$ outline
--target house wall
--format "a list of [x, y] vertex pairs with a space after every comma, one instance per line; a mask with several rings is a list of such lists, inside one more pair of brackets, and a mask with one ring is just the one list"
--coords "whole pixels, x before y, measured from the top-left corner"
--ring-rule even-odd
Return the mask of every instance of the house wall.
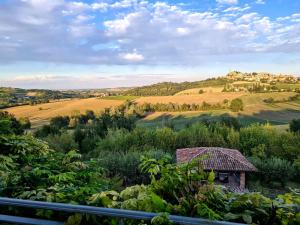
[[[240, 173], [238, 172], [228, 172], [219, 171], [215, 171], [216, 174], [216, 178], [215, 183], [218, 184], [223, 185], [229, 187], [241, 187], [240, 184]], [[228, 175], [228, 179], [225, 181], [221, 181], [220, 176], [221, 178], [222, 174], [226, 174], [227, 173]]]

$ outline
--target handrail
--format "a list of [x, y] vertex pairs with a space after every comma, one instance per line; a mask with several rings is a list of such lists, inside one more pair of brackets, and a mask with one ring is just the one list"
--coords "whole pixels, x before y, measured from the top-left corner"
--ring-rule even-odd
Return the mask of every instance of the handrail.
[[[90, 214], [100, 216], [104, 216], [121, 218], [141, 220], [150, 220], [154, 217], [159, 215], [159, 213], [152, 213], [140, 211], [128, 210], [109, 208], [89, 206], [68, 204], [60, 203], [56, 203], [37, 201], [17, 199], [8, 198], [0, 197], [0, 205], [7, 206], [11, 206], [31, 208], [38, 209], [44, 209], [58, 211], [73, 213], [79, 213]], [[243, 224], [223, 221], [214, 221], [205, 219], [188, 217], [183, 216], [169, 215], [169, 219], [173, 222], [177, 224], [190, 225], [241, 225]]]

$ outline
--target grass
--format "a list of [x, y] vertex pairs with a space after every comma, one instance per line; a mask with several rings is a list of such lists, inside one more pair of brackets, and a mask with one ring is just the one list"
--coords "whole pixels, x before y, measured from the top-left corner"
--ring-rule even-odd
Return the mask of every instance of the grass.
[[106, 108], [108, 108], [120, 105], [125, 101], [119, 100], [111, 100], [92, 98], [87, 99], [75, 99], [60, 101], [32, 106], [28, 105], [9, 108], [5, 110], [13, 114], [18, 118], [23, 117], [28, 117], [32, 124], [32, 128], [36, 128], [48, 123], [50, 119], [56, 116], [63, 116], [75, 114], [84, 113], [88, 110], [92, 110], [98, 113]]
[[279, 83], [275, 85], [277, 88], [282, 89], [290, 89], [288, 88], [293, 89], [300, 88], [300, 84], [299, 83], [297, 84], [291, 84], [283, 83]]
[[[195, 112], [191, 113], [189, 112], [173, 113], [155, 113], [149, 116], [144, 119], [139, 121], [137, 125], [140, 127], [144, 127], [153, 128], [162, 127], [168, 124], [172, 124], [176, 129], [180, 129], [192, 124], [206, 120], [219, 121], [222, 116], [235, 116], [242, 125], [247, 125], [255, 123], [270, 123], [276, 125], [279, 123], [276, 121], [270, 121], [254, 117], [239, 115], [234, 115], [233, 113], [223, 110], [204, 112]], [[151, 117], [151, 119], [148, 118]]]

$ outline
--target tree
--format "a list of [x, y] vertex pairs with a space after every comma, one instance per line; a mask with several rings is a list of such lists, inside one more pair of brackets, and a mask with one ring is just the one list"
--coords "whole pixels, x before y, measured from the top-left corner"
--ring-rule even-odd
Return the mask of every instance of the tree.
[[299, 132], [300, 130], [300, 119], [293, 119], [290, 123], [289, 125], [290, 131], [295, 132]]
[[59, 129], [63, 128], [68, 127], [70, 120], [71, 119], [67, 116], [58, 116], [53, 118], [52, 118], [50, 122], [50, 125], [58, 128]]
[[236, 112], [243, 111], [243, 101], [239, 98], [235, 98], [237, 99], [233, 99], [230, 104], [230, 107], [231, 111]]
[[0, 134], [23, 134], [25, 129], [21, 123], [14, 117], [14, 115], [7, 113], [9, 112], [3, 111], [1, 112], [0, 113], [0, 125], [1, 129], [0, 130]]
[[29, 119], [27, 118], [20, 118], [19, 121], [23, 129], [30, 129], [31, 127], [31, 123]]

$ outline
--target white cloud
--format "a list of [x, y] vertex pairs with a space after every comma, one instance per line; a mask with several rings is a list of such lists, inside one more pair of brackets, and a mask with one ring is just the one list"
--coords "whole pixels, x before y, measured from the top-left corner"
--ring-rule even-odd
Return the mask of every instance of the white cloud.
[[[300, 48], [300, 28], [300, 13], [272, 19], [253, 10], [249, 4], [222, 6], [212, 10], [203, 11], [182, 9], [180, 4], [169, 4], [165, 2], [151, 2], [136, 0], [104, 1], [89, 1], [89, 3], [78, 1], [56, 0], [10, 0], [9, 3], [1, 3], [0, 12], [0, 63], [26, 61], [83, 64], [112, 64], [175, 65], [185, 64], [194, 65], [208, 61], [209, 56], [214, 57], [219, 55], [250, 54], [258, 51], [269, 52], [289, 52], [292, 48], [294, 52]], [[218, 0], [219, 4], [234, 4], [239, 2], [235, 0]], [[138, 48], [138, 52], [133, 50]]]
[[99, 2], [101, 3], [95, 3], [91, 4], [92, 9], [97, 10], [106, 10], [109, 6], [109, 4], [104, 2]]
[[131, 62], [139, 62], [144, 60], [144, 56], [135, 52], [131, 53], [121, 54], [120, 56], [124, 59]]
[[222, 4], [238, 4], [238, 0], [216, 0], [217, 3]]
[[290, 17], [295, 18], [300, 18], [300, 13], [295, 13], [297, 14], [294, 14]]
[[224, 12], [243, 12], [250, 9], [251, 7], [247, 5], [243, 7], [237, 7], [233, 6], [228, 8], [223, 11]]
[[254, 3], [259, 4], [265, 4], [265, 0], [256, 0], [256, 2]]
[[181, 27], [177, 28], [176, 30], [179, 35], [184, 35], [182, 36], [187, 35], [190, 33], [190, 30], [187, 28]]

